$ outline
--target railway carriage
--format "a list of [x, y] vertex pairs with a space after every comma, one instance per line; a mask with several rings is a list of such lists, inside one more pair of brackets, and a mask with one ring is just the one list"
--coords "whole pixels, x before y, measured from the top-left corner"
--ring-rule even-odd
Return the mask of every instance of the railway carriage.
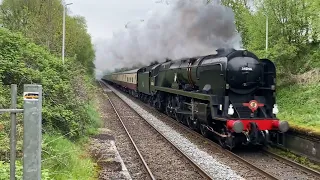
[[272, 136], [276, 136], [287, 131], [290, 127], [286, 121], [280, 121], [276, 116], [278, 111], [276, 101], [276, 69], [272, 61], [265, 59], [260, 59], [254, 54], [246, 50], [224, 49], [218, 49], [217, 54], [173, 60], [168, 60], [165, 62], [140, 68], [135, 70], [107, 75], [102, 79], [117, 84], [122, 88], [128, 88], [128, 82], [125, 82], [125, 77], [129, 74], [135, 78], [135, 87], [131, 81], [132, 89], [137, 93], [137, 97], [145, 102], [147, 102], [158, 110], [165, 113], [180, 122], [199, 132], [206, 137], [212, 135], [217, 138], [223, 147], [227, 147], [231, 149], [239, 145], [263, 145], [267, 144]]
[[140, 69], [135, 69], [133, 70], [132, 70], [121, 72], [114, 73], [106, 75], [103, 78], [111, 83], [116, 85], [122, 89], [124, 91], [134, 96], [137, 96], [137, 82], [138, 84], [137, 77], [137, 71]]

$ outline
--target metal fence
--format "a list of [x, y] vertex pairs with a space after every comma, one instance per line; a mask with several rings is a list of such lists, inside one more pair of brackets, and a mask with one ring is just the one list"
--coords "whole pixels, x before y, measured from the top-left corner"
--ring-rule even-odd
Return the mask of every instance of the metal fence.
[[16, 159], [16, 119], [16, 113], [23, 113], [23, 173], [23, 180], [41, 180], [41, 147], [42, 135], [41, 131], [42, 127], [42, 85], [28, 84], [24, 85], [23, 99], [24, 97], [23, 109], [17, 109], [17, 85], [12, 83], [11, 88], [11, 105], [10, 109], [0, 109], [0, 113], [10, 113], [11, 120], [10, 125], [10, 180], [15, 180], [15, 173], [16, 169], [15, 165]]

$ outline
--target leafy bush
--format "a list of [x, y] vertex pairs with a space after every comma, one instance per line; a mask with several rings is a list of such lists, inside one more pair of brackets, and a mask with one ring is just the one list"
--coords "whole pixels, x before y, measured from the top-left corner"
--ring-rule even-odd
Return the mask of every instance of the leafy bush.
[[[43, 159], [52, 158], [56, 155], [70, 151], [70, 149], [74, 149], [78, 152], [67, 156], [63, 156], [64, 163], [73, 166], [68, 169], [62, 169], [58, 167], [60, 158], [48, 160], [44, 163], [43, 172], [47, 169], [55, 170], [56, 174], [50, 173], [50, 177], [59, 177], [59, 171], [65, 171], [73, 177], [79, 177], [86, 174], [90, 176], [89, 170], [91, 165], [89, 159], [80, 159], [77, 157], [81, 151], [78, 147], [72, 144], [71, 140], [75, 141], [91, 133], [100, 125], [99, 119], [92, 105], [92, 99], [88, 92], [93, 92], [92, 79], [88, 73], [88, 69], [78, 62], [73, 58], [66, 59], [64, 66], [61, 60], [50, 54], [49, 51], [31, 42], [20, 34], [13, 33], [4, 28], [0, 28], [0, 102], [1, 108], [6, 108], [10, 107], [10, 84], [18, 84], [18, 108], [22, 108], [23, 100], [21, 96], [24, 84], [41, 84], [43, 88], [43, 107], [42, 116], [44, 137], [51, 137], [63, 136], [64, 138], [43, 147]], [[8, 157], [9, 151], [9, 114], [0, 116], [0, 128], [4, 129], [0, 133], [0, 160], [9, 161]], [[18, 115], [18, 143], [17, 147], [18, 151], [18, 158], [21, 158], [23, 126], [22, 119], [22, 115]], [[9, 168], [6, 163], [0, 164], [1, 172], [0, 177], [8, 177], [2, 174], [9, 175]], [[84, 167], [88, 165], [88, 169], [85, 171]]]
[[[46, 50], [38, 46], [24, 38], [19, 34], [12, 33], [5, 29], [1, 28], [0, 31], [0, 66], [0, 78], [2, 85], [8, 88], [12, 84], [18, 84], [18, 90], [21, 94], [23, 90], [23, 84], [35, 83], [43, 85], [43, 119], [44, 131], [48, 133], [52, 130], [60, 132], [63, 134], [69, 133], [67, 137], [73, 138], [77, 138], [83, 135], [85, 126], [92, 122], [89, 121], [90, 118], [86, 112], [85, 100], [79, 99], [72, 86], [78, 82], [72, 82], [75, 80], [81, 80], [86, 72], [77, 64], [74, 59], [68, 59], [63, 67], [61, 60], [53, 56]], [[0, 88], [0, 104], [9, 106], [8, 101], [6, 101], [10, 95], [7, 90]], [[19, 104], [21, 107], [22, 101], [20, 98]]]

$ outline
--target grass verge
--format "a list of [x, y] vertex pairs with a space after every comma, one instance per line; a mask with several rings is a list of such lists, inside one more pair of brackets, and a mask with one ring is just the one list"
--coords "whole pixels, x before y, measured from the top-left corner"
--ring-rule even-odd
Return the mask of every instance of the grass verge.
[[86, 145], [87, 139], [81, 139], [77, 142], [72, 142], [69, 140], [58, 135], [45, 135], [43, 139], [44, 139], [43, 147], [42, 155], [43, 153], [43, 168], [49, 170], [50, 178], [58, 180], [67, 179], [74, 179], [81, 180], [79, 179], [88, 180], [96, 178], [96, 165], [91, 159], [89, 155], [86, 150]]
[[289, 121], [291, 128], [310, 133], [320, 136], [320, 115], [319, 111], [320, 107], [320, 83], [312, 83], [310, 84], [294, 84], [282, 86], [278, 87], [277, 92], [277, 102], [279, 105], [279, 111], [278, 118]]
[[87, 112], [91, 123], [89, 124], [92, 126], [87, 127], [87, 131], [86, 134], [91, 135], [96, 135], [98, 132], [98, 128], [102, 127], [103, 124], [99, 114], [95, 108], [95, 104], [96, 103], [92, 102], [87, 105], [86, 106]]
[[98, 175], [98, 167], [96, 163], [91, 158], [87, 148], [89, 137], [90, 135], [94, 135], [98, 133], [98, 128], [101, 127], [102, 123], [98, 113], [95, 109], [95, 102], [91, 102], [85, 106], [87, 111], [90, 123], [89, 122], [90, 126], [86, 127], [86, 136], [79, 139], [75, 142], [73, 142], [61, 135], [56, 134], [50, 135], [44, 135], [43, 140], [43, 150], [42, 154], [43, 162], [43, 169], [49, 170], [50, 179], [62, 180], [66, 179], [87, 180], [95, 179]]

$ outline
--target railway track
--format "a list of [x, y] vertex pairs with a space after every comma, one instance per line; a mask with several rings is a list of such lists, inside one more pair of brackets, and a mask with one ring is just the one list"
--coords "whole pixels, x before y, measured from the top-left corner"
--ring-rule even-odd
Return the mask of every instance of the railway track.
[[[210, 139], [206, 139], [208, 144], [212, 147], [216, 149], [220, 150], [220, 152], [234, 158], [237, 161], [246, 165], [269, 179], [320, 179], [320, 173], [316, 171], [294, 162], [288, 159], [282, 157], [266, 149], [262, 149], [255, 152], [242, 151], [235, 153], [221, 148], [217, 143]], [[168, 120], [168, 124], [172, 123], [179, 128], [192, 134], [197, 138], [204, 139], [200, 134], [192, 130], [172, 119], [167, 118]]]
[[[177, 131], [185, 134], [186, 132], [192, 136], [192, 142], [197, 141], [199, 142], [199, 146], [204, 143], [222, 154], [231, 157], [240, 164], [245, 165], [252, 170], [257, 172], [265, 178], [270, 179], [320, 179], [320, 173], [311, 169], [289, 160], [273, 153], [265, 149], [254, 152], [240, 152], [234, 153], [230, 151], [222, 149], [219, 145], [212, 140], [206, 139], [204, 138], [198, 133], [189, 129], [189, 128], [166, 116], [160, 113], [154, 109], [141, 102], [138, 102], [139, 105], [143, 107], [149, 112], [163, 120]], [[241, 175], [249, 179], [253, 178], [254, 180], [254, 175], [247, 175], [247, 173], [242, 173]], [[137, 102], [137, 100], [129, 96], [125, 96], [135, 102]], [[211, 149], [207, 151], [212, 151]]]
[[[266, 149], [260, 149], [254, 152], [249, 150], [250, 149], [245, 149], [245, 151], [241, 150], [237, 152], [232, 152], [228, 150], [222, 149], [217, 143], [210, 139], [208, 143], [211, 146], [232, 157], [239, 162], [244, 164], [268, 178], [271, 179], [320, 179], [320, 173], [316, 171], [304, 166], [282, 157]], [[180, 127], [186, 131], [188, 131], [193, 134], [198, 138], [203, 138], [201, 135], [194, 131], [193, 131], [181, 124], [172, 119], [169, 120], [173, 123]]]
[[[118, 118], [117, 114], [115, 113], [110, 101], [108, 101], [106, 96], [105, 96], [101, 98], [101, 105], [100, 110], [103, 111], [102, 117], [103, 117], [105, 121], [104, 124], [104, 128], [111, 130], [112, 134], [116, 139], [115, 143], [121, 157], [128, 171], [130, 176], [129, 178], [136, 179], [151, 179], [139, 155], [136, 151], [134, 146], [131, 141], [126, 132], [125, 129], [121, 128], [122, 125]], [[104, 92], [104, 94], [111, 90], [107, 89], [99, 82]]]
[[320, 163], [320, 154], [316, 152], [319, 152], [320, 144], [320, 139], [319, 135], [310, 133], [307, 133], [301, 130], [293, 129], [289, 129], [289, 131], [281, 138], [286, 140], [284, 141], [280, 141], [278, 145], [277, 143], [272, 144], [272, 147], [283, 151], [289, 151], [294, 154], [301, 157], [306, 157], [310, 160], [311, 164], [315, 164], [315, 165]]
[[283, 157], [270, 151], [271, 150], [264, 149], [263, 152], [268, 155], [271, 156], [272, 156], [279, 161], [282, 161], [286, 163], [286, 164], [290, 164], [290, 165], [295, 167], [306, 173], [312, 174], [316, 177], [319, 177], [320, 179], [320, 172], [307, 167], [299, 164], [289, 159]]
[[[245, 151], [237, 152], [236, 154], [246, 160], [253, 165], [258, 168], [265, 171], [273, 176], [277, 179], [320, 179], [320, 174], [317, 172], [298, 164], [286, 159], [271, 152], [267, 150], [259, 150], [255, 152]], [[256, 160], [259, 159], [259, 161]]]
[[[118, 97], [110, 91], [106, 93], [108, 100], [127, 134], [136, 151], [139, 155], [140, 159], [143, 163], [145, 169], [148, 174], [148, 179], [171, 179], [175, 178], [190, 179], [213, 179], [209, 175], [190, 158], [182, 151], [177, 147], [151, 124], [146, 121], [143, 123], [141, 123], [142, 117], [135, 113], [133, 109], [127, 109], [124, 102]], [[154, 143], [158, 143], [157, 145], [159, 149], [153, 149], [154, 151], [150, 150], [150, 148], [154, 148], [154, 144], [150, 141], [154, 141]], [[140, 119], [140, 123], [133, 119], [137, 117], [141, 118]], [[123, 120], [126, 119], [132, 122], [128, 127], [128, 121]], [[100, 82], [99, 82], [103, 89], [106, 86]], [[144, 128], [145, 132], [141, 133], [140, 129]], [[147, 128], [143, 124], [147, 125], [150, 130], [146, 130]], [[124, 107], [127, 111], [123, 114]], [[164, 158], [163, 162], [158, 158]], [[166, 158], [172, 160], [167, 161], [166, 162]], [[147, 139], [144, 137], [149, 137]], [[118, 110], [121, 108], [121, 111]], [[157, 134], [153, 133], [156, 132]], [[184, 159], [185, 161], [181, 160]]]
[[[155, 180], [155, 178], [149, 167], [146, 162], [138, 148], [135, 142], [130, 134], [127, 129], [127, 128], [123, 122], [121, 117], [118, 112], [116, 108], [111, 100], [107, 94], [108, 98], [108, 100], [117, 116], [122, 125], [128, 136], [131, 142], [134, 147], [136, 152], [138, 153], [139, 157], [142, 162], [144, 167], [147, 172], [149, 178], [153, 180]], [[104, 85], [101, 84], [101, 82], [99, 82], [102, 88]]]

